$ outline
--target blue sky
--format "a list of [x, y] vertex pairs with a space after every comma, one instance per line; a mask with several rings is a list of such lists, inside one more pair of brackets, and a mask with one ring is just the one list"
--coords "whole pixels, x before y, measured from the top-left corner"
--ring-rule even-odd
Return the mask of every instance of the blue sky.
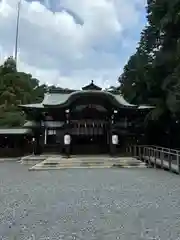
[[[20, 19], [19, 44], [18, 51], [18, 67], [20, 71], [30, 72], [35, 77], [39, 78], [42, 83], [53, 84], [63, 87], [76, 88], [80, 88], [94, 79], [95, 83], [104, 87], [117, 84], [117, 79], [130, 56], [135, 50], [140, 37], [140, 33], [146, 23], [145, 14], [145, 8], [146, 0], [63, 0], [41, 0], [37, 1], [27, 0], [22, 0]], [[13, 55], [15, 34], [15, 25], [17, 2], [19, 0], [0, 0], [0, 30], [1, 34], [0, 43], [0, 61], [2, 62], [6, 56]]]

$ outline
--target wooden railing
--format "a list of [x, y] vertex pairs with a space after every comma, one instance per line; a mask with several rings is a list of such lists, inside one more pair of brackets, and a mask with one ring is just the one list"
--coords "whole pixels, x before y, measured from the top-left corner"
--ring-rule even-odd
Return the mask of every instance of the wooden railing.
[[135, 157], [147, 163], [147, 165], [156, 168], [160, 168], [164, 169], [180, 174], [180, 151], [178, 150], [166, 148], [158, 146], [152, 146], [154, 145], [149, 146], [143, 145], [136, 145], [129, 147], [129, 149], [131, 156]]

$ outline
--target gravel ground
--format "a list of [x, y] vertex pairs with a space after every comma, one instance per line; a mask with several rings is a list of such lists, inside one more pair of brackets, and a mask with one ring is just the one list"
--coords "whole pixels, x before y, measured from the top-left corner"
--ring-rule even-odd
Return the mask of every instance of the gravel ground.
[[55, 239], [59, 240], [63, 239], [70, 240], [81, 239], [88, 240], [92, 239], [103, 240], [113, 240], [117, 239], [126, 240], [144, 240], [148, 239], [177, 240], [180, 235], [180, 176], [160, 170], [148, 169], [94, 169], [90, 170], [86, 169], [73, 169], [58, 171], [42, 171], [28, 172], [27, 166], [11, 162], [4, 162], [0, 164], [0, 239], [9, 239], [13, 240], [28, 239], [51, 240]]

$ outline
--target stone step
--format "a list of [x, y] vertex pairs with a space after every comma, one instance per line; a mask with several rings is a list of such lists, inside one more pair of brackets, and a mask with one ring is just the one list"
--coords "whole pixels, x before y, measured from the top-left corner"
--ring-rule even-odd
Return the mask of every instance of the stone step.
[[114, 164], [106, 163], [99, 164], [91, 163], [82, 163], [84, 164], [79, 163], [73, 164], [75, 163], [69, 164], [43, 164], [39, 163], [41, 164], [37, 163], [39, 164], [33, 165], [35, 166], [39, 165], [43, 167], [55, 167], [59, 166], [62, 167], [60, 166], [65, 167], [71, 167], [75, 166], [79, 167], [77, 166], [81, 167], [94, 166], [138, 166], [143, 165], [141, 166], [147, 165], [142, 163], [136, 164], [126, 164], [118, 163]]
[[139, 162], [141, 161], [135, 158], [126, 158], [120, 157], [116, 158], [110, 157], [96, 157], [90, 158], [92, 157], [75, 158], [65, 158], [55, 157], [57, 158], [52, 157], [49, 157], [45, 160], [52, 162], [98, 162], [96, 161], [101, 162], [108, 161], [113, 162], [117, 162], [121, 161], [123, 162], [127, 162], [134, 161]]
[[53, 161], [49, 159], [37, 164], [31, 168], [29, 169], [32, 170], [36, 170], [43, 169], [41, 170], [52, 169], [59, 169], [78, 168], [100, 168], [125, 167], [146, 167], [146, 164], [138, 160], [131, 160], [133, 159], [125, 160], [121, 159], [113, 161], [111, 160], [105, 160], [105, 161], [97, 159], [95, 161], [95, 159], [90, 161], [86, 159], [87, 160], [77, 160], [79, 159], [74, 160], [70, 159], [66, 159], [66, 161], [62, 160], [57, 161]]
[[26, 165], [34, 165], [43, 161], [47, 159], [47, 157], [45, 156], [43, 156], [39, 155], [41, 156], [35, 155], [28, 155], [30, 156], [25, 156], [20, 159], [20, 163]]
[[75, 156], [65, 157], [65, 156], [49, 157], [46, 159], [56, 160], [60, 160], [61, 158], [61, 162], [63, 160], [67, 161], [68, 160], [73, 160], [71, 161], [79, 160], [83, 161], [87, 160], [90, 161], [97, 160], [98, 158], [98, 162], [100, 160], [104, 160], [102, 161], [107, 160], [137, 160], [136, 158], [132, 157], [119, 157], [103, 156], [97, 156], [99, 155], [93, 156], [88, 155], [86, 156], [79, 156], [81, 157]]
[[29, 171], [44, 170], [55, 170], [72, 169], [97, 169], [114, 168], [143, 168], [147, 167], [145, 165], [133, 166], [127, 165], [126, 167], [125, 165], [119, 166], [115, 166], [117, 167], [110, 165], [105, 165], [97, 166], [94, 165], [90, 166], [56, 166], [58, 167], [48, 166], [44, 167], [40, 166], [38, 168], [38, 166], [29, 168]]
[[85, 162], [81, 163], [83, 162], [77, 162], [61, 163], [51, 163], [47, 162], [49, 163], [40, 163], [41, 165], [48, 166], [58, 166], [56, 165], [63, 166], [82, 166], [93, 165], [97, 166], [104, 165], [108, 165], [113, 166], [114, 164], [114, 166], [118, 165], [127, 166], [131, 165], [132, 166], [145, 165], [145, 163], [129, 162], [130, 163], [116, 162], [112, 163], [112, 162]]
[[78, 164], [76, 165], [81, 164], [94, 164], [98, 165], [103, 164], [124, 164], [122, 165], [126, 164], [129, 164], [134, 165], [132, 164], [138, 165], [136, 164], [141, 164], [142, 162], [131, 161], [127, 162], [119, 161], [72, 161], [64, 162], [58, 161], [60, 162], [46, 161], [47, 160], [40, 162], [45, 165], [56, 165], [58, 164], [63, 165], [67, 165], [76, 164], [74, 165]]

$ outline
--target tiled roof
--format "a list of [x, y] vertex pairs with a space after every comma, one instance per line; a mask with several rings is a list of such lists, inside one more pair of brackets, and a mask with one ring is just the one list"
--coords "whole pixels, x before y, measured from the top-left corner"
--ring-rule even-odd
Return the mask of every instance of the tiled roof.
[[21, 135], [30, 133], [32, 131], [30, 129], [20, 128], [1, 128], [0, 130], [0, 134], [9, 135]]
[[117, 95], [112, 94], [112, 93], [95, 90], [86, 90], [82, 91], [79, 91], [68, 94], [60, 94], [56, 93], [50, 94], [46, 94], [44, 99], [42, 103], [44, 105], [52, 105], [50, 106], [56, 105], [60, 105], [66, 103], [71, 97], [79, 95], [92, 94], [98, 94], [98, 93], [105, 96], [110, 97], [118, 103], [119, 105], [131, 107], [135, 107], [136, 105], [131, 104], [126, 101], [123, 97], [123, 96], [119, 94]]
[[140, 109], [151, 108], [153, 107], [148, 106], [139, 106], [132, 104], [128, 103], [121, 94], [113, 94], [109, 92], [97, 90], [85, 90], [81, 91], [77, 91], [70, 93], [46, 93], [43, 101], [44, 102], [36, 104], [20, 105], [20, 107], [33, 108], [38, 108], [40, 109], [45, 107], [46, 106], [62, 106], [67, 104], [72, 101], [76, 98], [80, 96], [84, 96], [85, 97], [86, 95], [91, 96], [97, 96], [102, 97], [101, 96], [109, 98], [109, 99], [112, 103], [113, 104], [120, 107], [132, 107]]
[[19, 105], [19, 107], [23, 107], [32, 108], [44, 108], [44, 105], [41, 103], [37, 103], [33, 104], [29, 104], [23, 105]]
[[68, 94], [58, 93], [47, 93], [44, 98], [43, 102], [41, 103], [44, 105], [59, 105], [67, 101], [68, 99], [72, 94], [73, 93]]
[[30, 127], [30, 128], [35, 127], [39, 124], [38, 123], [34, 121], [27, 121], [24, 125], [23, 127], [27, 128]]
[[151, 109], [155, 107], [153, 106], [141, 105], [137, 108], [140, 109]]
[[91, 83], [83, 87], [82, 90], [101, 90], [102, 88], [94, 84], [94, 82], [92, 79]]

